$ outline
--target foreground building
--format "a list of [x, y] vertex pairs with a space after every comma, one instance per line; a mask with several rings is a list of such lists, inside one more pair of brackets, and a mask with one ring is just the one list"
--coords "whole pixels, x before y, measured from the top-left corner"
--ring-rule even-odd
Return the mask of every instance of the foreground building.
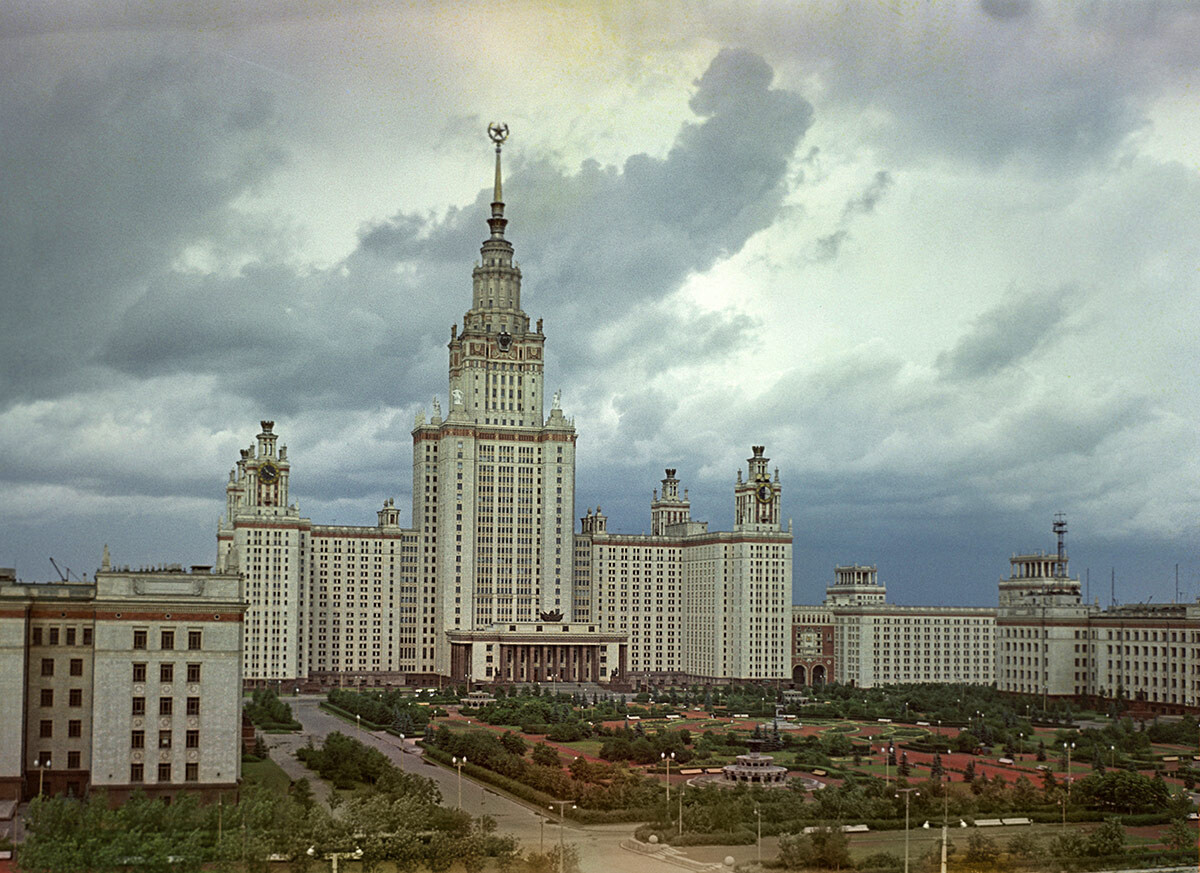
[[80, 796], [91, 789], [104, 788], [115, 804], [139, 789], [153, 796], [172, 796], [184, 790], [209, 799], [236, 791], [241, 772], [242, 687], [241, 656], [243, 608], [238, 572], [214, 573], [205, 567], [142, 571], [112, 569], [106, 551], [104, 562], [93, 583], [17, 583], [11, 571], [0, 579], [0, 684], [6, 705], [0, 712], [0, 731], [10, 739], [0, 749], [0, 799], [26, 798], [42, 792]]

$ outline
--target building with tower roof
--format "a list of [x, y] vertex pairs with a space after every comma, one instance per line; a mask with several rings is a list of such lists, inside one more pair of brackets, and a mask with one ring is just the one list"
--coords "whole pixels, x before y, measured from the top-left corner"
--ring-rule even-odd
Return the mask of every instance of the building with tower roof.
[[300, 682], [381, 685], [443, 678], [473, 682], [573, 681], [606, 682], [684, 676], [707, 680], [786, 678], [791, 577], [791, 534], [780, 521], [781, 484], [758, 446], [734, 485], [735, 530], [718, 534], [691, 520], [686, 490], [681, 498], [673, 469], [652, 501], [650, 537], [609, 534], [600, 510], [583, 518], [578, 538], [574, 531], [576, 431], [556, 392], [546, 409], [543, 323], [531, 320], [521, 304], [521, 272], [506, 233], [501, 154], [508, 128], [494, 123], [488, 130], [495, 147], [494, 187], [486, 237], [473, 271], [470, 307], [450, 331], [447, 406], [435, 397], [431, 409], [418, 414], [413, 428], [412, 525], [402, 528], [394, 501], [385, 503], [374, 526], [324, 526], [303, 517], [289, 492], [293, 467], [269, 420], [231, 471], [218, 533], [218, 566], [244, 574], [248, 601], [243, 669], [249, 683], [284, 686]]

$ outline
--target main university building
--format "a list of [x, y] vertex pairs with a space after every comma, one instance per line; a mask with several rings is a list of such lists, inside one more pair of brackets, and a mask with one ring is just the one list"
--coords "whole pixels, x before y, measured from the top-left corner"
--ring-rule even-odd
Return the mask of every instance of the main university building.
[[1200, 603], [1110, 607], [1081, 602], [1079, 580], [1069, 576], [1060, 519], [1058, 551], [1014, 555], [995, 609], [891, 606], [874, 566], [838, 566], [823, 604], [791, 607], [792, 531], [780, 518], [781, 482], [759, 445], [733, 483], [734, 529], [717, 533], [691, 517], [689, 498], [672, 468], [651, 495], [649, 535], [611, 533], [601, 508], [586, 509], [575, 534], [575, 429], [555, 394], [545, 415], [544, 332], [521, 307], [521, 274], [506, 236], [499, 150], [507, 129], [493, 125], [497, 166], [488, 235], [473, 273], [470, 309], [450, 332], [448, 408], [418, 415], [413, 429], [412, 524], [403, 528], [393, 500], [381, 506], [374, 526], [319, 525], [302, 516], [290, 496], [292, 464], [270, 421], [240, 454], [225, 486], [226, 506], [218, 527], [217, 566], [132, 571], [113, 566], [106, 551], [93, 583], [24, 584], [0, 568], [0, 684], [7, 702], [0, 727], [13, 741], [0, 748], [0, 803], [43, 791], [78, 794], [102, 786], [115, 801], [139, 790], [164, 796], [187, 790], [212, 797], [235, 790], [240, 778], [241, 689], [245, 684], [283, 688], [296, 684], [374, 686], [437, 682], [594, 682], [620, 685], [747, 681], [873, 685], [907, 682], [995, 683], [1001, 691], [1052, 698], [1125, 698], [1153, 711], [1200, 709]]
[[705, 523], [693, 521], [672, 469], [651, 502], [651, 534], [634, 536], [609, 533], [601, 509], [586, 511], [578, 536], [574, 533], [576, 432], [555, 394], [545, 415], [544, 332], [521, 308], [521, 273], [506, 235], [499, 149], [507, 129], [493, 125], [496, 161], [490, 231], [473, 272], [470, 308], [450, 333], [448, 406], [417, 415], [413, 435], [412, 526], [401, 527], [399, 509], [389, 499], [374, 526], [323, 526], [301, 516], [289, 495], [293, 465], [269, 421], [237, 461], [226, 486], [226, 508], [218, 530], [218, 571], [243, 573], [247, 602], [243, 672], [247, 682], [285, 686], [297, 682], [379, 685], [430, 681], [509, 682], [575, 681], [632, 683], [649, 676], [706, 681], [786, 679], [789, 674], [792, 533], [780, 520], [781, 485], [761, 446], [753, 448], [747, 471], [734, 482], [735, 526], [730, 532], [709, 532]]

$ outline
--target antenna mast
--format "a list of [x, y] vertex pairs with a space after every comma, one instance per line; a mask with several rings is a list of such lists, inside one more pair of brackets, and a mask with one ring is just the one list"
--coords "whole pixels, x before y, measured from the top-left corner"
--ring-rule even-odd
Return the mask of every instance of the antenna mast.
[[1067, 558], [1065, 548], [1065, 536], [1067, 532], [1067, 525], [1065, 513], [1059, 512], [1054, 516], [1053, 530], [1057, 537], [1057, 559], [1054, 574], [1056, 578], [1065, 578], [1067, 574]]

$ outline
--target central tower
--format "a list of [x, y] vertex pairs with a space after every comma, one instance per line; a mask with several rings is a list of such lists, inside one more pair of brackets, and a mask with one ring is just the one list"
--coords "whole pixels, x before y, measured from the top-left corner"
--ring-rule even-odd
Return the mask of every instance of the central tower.
[[496, 150], [493, 200], [480, 262], [473, 270], [471, 306], [463, 317], [462, 331], [452, 325], [449, 346], [449, 407], [444, 417], [436, 397], [429, 420], [419, 413], [413, 432], [413, 521], [421, 542], [421, 662], [427, 670], [445, 675], [450, 672], [449, 632], [483, 631], [553, 615], [571, 618], [575, 456], [574, 423], [563, 416], [556, 394], [549, 416], [543, 417], [543, 334], [540, 319], [534, 330], [521, 306], [521, 274], [510, 242], [506, 238], [500, 149], [509, 131], [504, 124], [491, 124], [488, 131]]

